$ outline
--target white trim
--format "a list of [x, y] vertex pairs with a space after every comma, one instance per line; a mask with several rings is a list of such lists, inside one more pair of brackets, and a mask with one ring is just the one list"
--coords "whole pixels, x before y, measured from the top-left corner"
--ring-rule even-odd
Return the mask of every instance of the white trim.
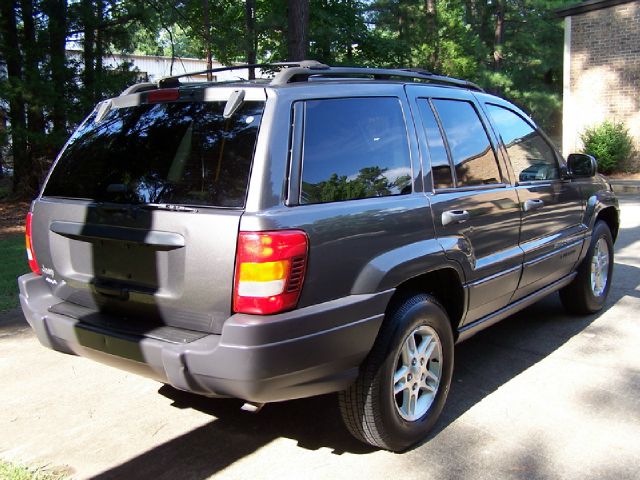
[[574, 111], [572, 103], [571, 88], [571, 58], [572, 16], [566, 16], [564, 22], [564, 46], [563, 69], [563, 122], [562, 145], [562, 152], [565, 157], [575, 149], [575, 130]]
[[237, 295], [244, 297], [254, 297], [263, 298], [283, 294], [285, 287], [285, 279], [280, 280], [266, 281], [242, 281], [238, 282]]

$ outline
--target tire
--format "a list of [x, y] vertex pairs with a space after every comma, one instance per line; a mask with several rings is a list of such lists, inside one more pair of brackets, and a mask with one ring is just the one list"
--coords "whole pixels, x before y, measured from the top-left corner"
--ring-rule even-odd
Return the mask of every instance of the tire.
[[560, 298], [566, 311], [575, 314], [590, 314], [600, 311], [603, 307], [609, 292], [613, 273], [614, 258], [613, 239], [609, 228], [605, 222], [597, 221], [594, 227], [590, 244], [586, 255], [579, 267], [575, 279], [568, 285], [560, 290]]
[[[442, 410], [450, 387], [454, 361], [454, 341], [449, 319], [444, 309], [433, 296], [425, 294], [416, 294], [399, 303], [388, 313], [374, 346], [361, 367], [359, 376], [352, 386], [339, 394], [340, 409], [343, 420], [351, 434], [361, 441], [377, 447], [393, 451], [401, 451], [423, 439], [434, 425]], [[398, 388], [398, 394], [394, 394], [394, 388]]]

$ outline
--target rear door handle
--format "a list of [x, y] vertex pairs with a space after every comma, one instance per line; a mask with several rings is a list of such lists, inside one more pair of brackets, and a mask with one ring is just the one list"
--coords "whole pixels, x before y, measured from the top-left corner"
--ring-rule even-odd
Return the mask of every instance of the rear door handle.
[[524, 211], [526, 212], [536, 210], [541, 208], [544, 207], [544, 201], [539, 199], [531, 199], [524, 202]]
[[470, 217], [470, 213], [465, 210], [452, 210], [443, 212], [441, 217], [443, 226], [445, 226], [451, 223], [463, 223], [467, 221]]

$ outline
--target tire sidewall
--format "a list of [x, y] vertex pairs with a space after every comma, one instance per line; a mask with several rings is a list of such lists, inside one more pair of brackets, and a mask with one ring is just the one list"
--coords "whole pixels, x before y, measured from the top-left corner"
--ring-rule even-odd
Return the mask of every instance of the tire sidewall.
[[[608, 296], [612, 281], [614, 261], [613, 239], [610, 231], [605, 223], [598, 221], [594, 227], [590, 245], [583, 266], [584, 270], [583, 274], [584, 282], [583, 286], [584, 290], [587, 307], [593, 312], [599, 311], [604, 305]], [[608, 248], [609, 260], [607, 282], [604, 292], [601, 296], [596, 296], [593, 292], [591, 285], [591, 263], [597, 243], [600, 239], [604, 239]]]
[[[447, 315], [439, 305], [428, 301], [423, 301], [414, 305], [399, 318], [392, 318], [394, 329], [388, 344], [388, 350], [379, 372], [378, 392], [380, 403], [381, 420], [384, 425], [384, 431], [390, 433], [388, 443], [396, 450], [404, 449], [422, 439], [433, 426], [443, 409], [449, 390], [453, 371], [454, 357], [454, 343], [450, 325]], [[442, 351], [442, 371], [438, 391], [434, 400], [428, 411], [419, 419], [415, 421], [408, 421], [401, 417], [395, 405], [393, 375], [396, 369], [397, 358], [407, 336], [415, 329], [423, 324], [432, 327], [436, 332], [439, 338]]]

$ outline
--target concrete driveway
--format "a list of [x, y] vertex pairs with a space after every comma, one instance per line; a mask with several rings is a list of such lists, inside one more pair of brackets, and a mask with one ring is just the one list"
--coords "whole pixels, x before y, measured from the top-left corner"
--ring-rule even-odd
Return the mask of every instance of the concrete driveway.
[[454, 381], [445, 413], [428, 441], [401, 455], [374, 450], [352, 439], [340, 422], [334, 395], [265, 406], [259, 414], [241, 412], [237, 401], [205, 399], [178, 392], [160, 384], [81, 359], [41, 348], [17, 311], [0, 317], [0, 458], [64, 469], [76, 478], [278, 478], [474, 478], [534, 478], [617, 479], [640, 477], [640, 199], [628, 197], [622, 201], [622, 227], [616, 247], [617, 253], [613, 287], [605, 311], [590, 317], [570, 317], [563, 312], [556, 294], [458, 346]]

